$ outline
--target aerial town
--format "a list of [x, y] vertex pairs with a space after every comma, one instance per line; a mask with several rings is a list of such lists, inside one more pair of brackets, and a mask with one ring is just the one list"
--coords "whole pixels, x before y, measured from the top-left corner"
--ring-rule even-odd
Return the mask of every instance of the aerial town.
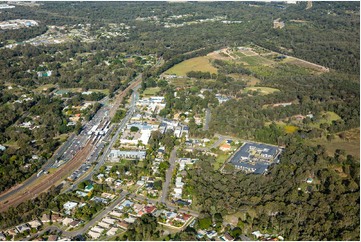
[[0, 225], [0, 241], [119, 241], [156, 241], [160, 240], [191, 241], [228, 241], [359, 240], [359, 107], [359, 5], [351, 2], [300, 2], [296, 1], [214, 2], [10, 2], [0, 4]]

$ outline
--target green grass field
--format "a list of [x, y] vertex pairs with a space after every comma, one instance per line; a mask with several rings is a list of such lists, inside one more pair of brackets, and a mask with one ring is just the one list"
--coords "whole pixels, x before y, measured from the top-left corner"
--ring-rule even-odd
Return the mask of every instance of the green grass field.
[[186, 76], [186, 72], [187, 73], [191, 71], [200, 71], [204, 72], [217, 73], [217, 68], [214, 67], [210, 62], [209, 58], [205, 56], [201, 56], [203, 57], [196, 57], [182, 62], [165, 71], [165, 74], [175, 74], [179, 76]]
[[216, 162], [213, 164], [214, 170], [219, 170], [226, 160], [228, 159], [229, 155], [230, 154], [225, 154], [222, 152], [223, 153], [218, 153], [218, 155], [216, 159]]
[[173, 78], [175, 79], [171, 79], [170, 83], [176, 87], [177, 88], [182, 88], [188, 86], [192, 86], [193, 84], [193, 80], [189, 78]]
[[239, 58], [239, 61], [247, 63], [247, 64], [252, 66], [267, 65], [265, 66], [273, 65], [274, 63], [274, 61], [270, 60], [260, 56], [247, 56]]
[[53, 84], [44, 84], [46, 85], [42, 85], [35, 89], [34, 90], [34, 91], [39, 92], [44, 91], [42, 90], [47, 90], [47, 89], [55, 87], [55, 85]]
[[258, 91], [262, 94], [265, 95], [280, 91], [279, 89], [267, 87], [248, 87], [244, 89], [245, 92], [254, 91]]
[[318, 128], [323, 123], [331, 124], [333, 120], [340, 120], [341, 118], [340, 116], [333, 112], [329, 111], [322, 113], [322, 118], [321, 118], [309, 126], [313, 127], [317, 127]]
[[143, 93], [143, 95], [148, 96], [153, 96], [157, 94], [160, 90], [160, 88], [158, 87], [155, 87], [151, 88], [146, 88]]

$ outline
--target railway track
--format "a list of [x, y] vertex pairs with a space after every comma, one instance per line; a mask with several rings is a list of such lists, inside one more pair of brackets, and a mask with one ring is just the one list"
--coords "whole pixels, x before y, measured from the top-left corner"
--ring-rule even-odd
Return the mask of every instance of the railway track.
[[89, 142], [85, 145], [83, 149], [78, 152], [71, 160], [61, 167], [55, 172], [47, 175], [43, 175], [35, 184], [28, 188], [24, 191], [20, 191], [12, 196], [6, 201], [0, 204], [0, 212], [6, 211], [9, 207], [18, 205], [23, 202], [34, 198], [40, 194], [46, 191], [53, 186], [59, 185], [61, 181], [63, 181], [66, 176], [70, 174], [82, 164], [86, 159], [86, 158], [94, 146], [90, 139]]
[[[89, 139], [85, 146], [69, 161], [63, 165], [51, 174], [45, 174], [39, 177], [36, 181], [29, 185], [25, 188], [21, 189], [12, 195], [4, 201], [0, 203], [0, 212], [3, 212], [7, 210], [11, 207], [14, 207], [28, 200], [32, 199], [36, 197], [41, 193], [45, 192], [53, 186], [57, 186], [63, 181], [74, 171], [81, 166], [82, 163], [85, 162], [87, 157], [91, 152], [95, 146], [96, 142], [92, 139]], [[134, 88], [141, 83], [141, 75], [140, 75], [134, 80], [137, 80], [132, 83], [124, 90], [117, 97], [113, 106], [109, 114], [110, 120], [114, 115], [117, 110], [123, 99], [126, 95], [128, 91]], [[18, 187], [22, 187], [21, 183]], [[8, 191], [4, 193], [5, 195]]]
[[113, 109], [110, 111], [109, 115], [110, 119], [114, 116], [123, 99], [126, 95], [128, 91], [134, 88], [141, 83], [141, 76], [137, 78], [138, 80], [129, 85], [116, 99], [114, 103]]

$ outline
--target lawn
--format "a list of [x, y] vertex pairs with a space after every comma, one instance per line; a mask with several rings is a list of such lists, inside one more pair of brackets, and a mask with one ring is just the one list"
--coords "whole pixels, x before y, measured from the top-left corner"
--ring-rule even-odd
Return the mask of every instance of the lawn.
[[191, 71], [200, 71], [204, 72], [217, 73], [217, 68], [214, 67], [210, 62], [210, 58], [206, 56], [201, 56], [203, 57], [197, 57], [186, 60], [174, 66], [166, 71], [165, 70], [165, 74], [175, 74], [178, 76], [186, 76], [186, 72], [187, 73]]
[[151, 87], [153, 88], [148, 88], [144, 90], [143, 95], [148, 96], [153, 96], [157, 94], [160, 90], [160, 88], [158, 87]]
[[232, 74], [227, 75], [235, 79], [236, 80], [238, 80], [245, 81], [247, 85], [248, 86], [252, 87], [261, 82], [261, 80], [255, 77], [247, 75], [237, 74], [236, 73], [232, 73]]
[[319, 128], [320, 126], [320, 124], [325, 123], [330, 124], [333, 122], [331, 121], [340, 120], [341, 118], [341, 117], [335, 113], [330, 111], [329, 111], [322, 113], [322, 118], [321, 118], [315, 122], [310, 125], [311, 127], [315, 127]]
[[193, 84], [193, 80], [189, 78], [173, 78], [175, 79], [171, 79], [170, 83], [176, 87], [177, 88], [181, 88], [189, 86], [192, 86]]
[[219, 153], [218, 154], [218, 155], [216, 159], [216, 162], [213, 164], [214, 170], [219, 170], [227, 159], [228, 159], [229, 155], [229, 154], [221, 152]]
[[258, 91], [262, 94], [265, 95], [280, 91], [279, 89], [267, 87], [248, 87], [244, 89], [245, 92], [254, 91]]
[[34, 90], [34, 91], [39, 92], [47, 90], [56, 86], [53, 84], [44, 84], [46, 85], [42, 85], [35, 89]]

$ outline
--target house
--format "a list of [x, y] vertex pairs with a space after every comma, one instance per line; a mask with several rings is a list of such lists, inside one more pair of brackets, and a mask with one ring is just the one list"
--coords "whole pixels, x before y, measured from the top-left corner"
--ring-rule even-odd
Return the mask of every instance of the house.
[[96, 226], [91, 229], [93, 231], [101, 234], [104, 230], [104, 229], [98, 226]]
[[174, 219], [176, 220], [184, 223], [188, 221], [191, 217], [191, 215], [182, 213], [178, 214]]
[[129, 223], [128, 223], [124, 221], [121, 221], [117, 223], [119, 227], [125, 230], [127, 230], [129, 226]]
[[122, 213], [114, 211], [113, 211], [108, 214], [114, 217], [120, 218], [122, 215]]
[[86, 186], [84, 190], [85, 192], [89, 192], [93, 190], [94, 188], [95, 187], [91, 184], [90, 184]]
[[22, 225], [15, 226], [15, 227], [19, 233], [24, 233], [25, 231], [29, 231], [31, 228], [26, 224], [20, 224]]
[[89, 201], [95, 201], [93, 202], [107, 204], [109, 203], [108, 199], [103, 198], [95, 196], [96, 197], [94, 197]]
[[114, 228], [112, 228], [108, 231], [107, 231], [106, 235], [109, 236], [114, 236], [116, 233], [118, 229], [119, 228], [112, 227]]
[[88, 234], [91, 238], [92, 236], [92, 239], [98, 239], [99, 238], [101, 234], [97, 232], [89, 231]]
[[263, 235], [260, 231], [255, 231], [251, 233], [253, 234], [251, 235], [255, 235], [257, 239], [260, 237], [264, 236]]
[[156, 211], [158, 209], [154, 206], [150, 206], [148, 205], [144, 207], [144, 211], [147, 213], [152, 213]]
[[29, 224], [31, 228], [37, 228], [41, 226], [42, 225], [40, 221], [38, 219], [34, 219], [36, 220], [33, 220], [27, 223]]
[[63, 218], [62, 217], [62, 216], [58, 214], [54, 214], [54, 212], [51, 217], [52, 222], [61, 222]]
[[224, 235], [220, 237], [223, 241], [234, 241], [234, 238], [230, 235], [227, 233], [224, 234]]
[[219, 149], [225, 152], [228, 151], [232, 150], [231, 149], [231, 145], [227, 144], [222, 144], [224, 145], [221, 145]]
[[182, 177], [177, 177], [176, 179], [176, 183], [175, 184], [176, 188], [182, 188], [184, 184], [182, 181]]
[[129, 223], [133, 223], [137, 220], [136, 219], [135, 217], [130, 217], [132, 216], [129, 217], [124, 219], [125, 222]]
[[70, 223], [74, 221], [72, 218], [69, 218], [67, 217], [63, 219], [62, 224], [66, 226], [69, 226]]
[[110, 227], [110, 225], [108, 223], [100, 222], [99, 221], [98, 226], [99, 226], [105, 229], [109, 229]]
[[102, 182], [103, 179], [105, 175], [101, 173], [99, 175], [98, 173], [97, 179]]
[[117, 220], [116, 219], [112, 219], [112, 218], [107, 217], [103, 219], [102, 222], [112, 225], [116, 223]]
[[112, 184], [113, 183], [115, 179], [111, 177], [109, 177], [105, 179], [105, 182], [109, 184]]
[[82, 222], [78, 220], [77, 220], [75, 220], [73, 221], [68, 225], [72, 228], [76, 227]]
[[48, 237], [48, 241], [57, 241], [58, 237], [57, 235], [51, 235]]
[[110, 199], [111, 200], [115, 198], [116, 196], [112, 194], [108, 193], [102, 193], [101, 196], [103, 198]]
[[66, 214], [70, 214], [70, 213], [78, 204], [79, 203], [69, 201], [63, 205], [63, 207], [65, 211]]
[[42, 223], [49, 223], [51, 221], [50, 217], [51, 216], [47, 214], [43, 214], [41, 220]]
[[137, 213], [143, 209], [144, 207], [144, 205], [142, 204], [137, 204], [139, 203], [135, 204], [134, 204], [133, 208], [136, 213]]
[[312, 178], [307, 178], [306, 183], [310, 184], [314, 181], [313, 180]]
[[175, 203], [179, 204], [177, 205], [189, 206], [190, 204], [190, 202], [182, 200], [183, 199], [178, 199]]
[[6, 147], [2, 145], [0, 145], [0, 149], [1, 151], [5, 151], [6, 149]]
[[5, 241], [6, 239], [6, 237], [4, 233], [2, 232], [0, 232], [0, 239], [1, 241]]
[[174, 193], [175, 193], [174, 197], [179, 198], [183, 197], [182, 196], [182, 188], [174, 188]]
[[206, 234], [209, 239], [211, 239], [215, 237], [216, 235], [217, 237], [217, 232], [213, 230], [212, 231], [208, 231]]
[[18, 231], [15, 229], [10, 229], [5, 232], [11, 236], [14, 236], [18, 234]]
[[279, 19], [281, 18], [279, 18], [273, 21], [273, 28], [277, 29], [276, 28], [282, 29], [285, 25], [285, 23], [284, 22]]
[[80, 191], [76, 191], [76, 195], [78, 195], [80, 197], [84, 197], [88, 196], [88, 193], [87, 193]]

